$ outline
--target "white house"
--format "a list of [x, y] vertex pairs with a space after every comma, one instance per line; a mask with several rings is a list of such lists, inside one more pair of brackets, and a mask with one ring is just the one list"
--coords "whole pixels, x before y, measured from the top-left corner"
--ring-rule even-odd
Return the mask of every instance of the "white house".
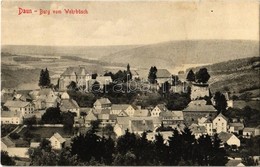
[[136, 107], [132, 105], [128, 104], [112, 104], [111, 109], [111, 110], [110, 114], [119, 115], [119, 113], [121, 113], [123, 111], [129, 115], [130, 116], [132, 116], [133, 115], [135, 110], [136, 110]]
[[51, 143], [52, 148], [57, 150], [61, 150], [63, 146], [63, 144], [64, 144], [66, 140], [58, 133], [54, 133], [54, 134], [49, 140]]
[[211, 120], [207, 117], [201, 117], [203, 118], [198, 118], [198, 125], [200, 126], [204, 126], [206, 129], [207, 134], [211, 136], [213, 135], [213, 125]]
[[227, 163], [227, 164], [224, 165], [226, 166], [245, 166], [242, 162], [241, 160], [234, 159], [230, 159]]
[[160, 135], [159, 134], [163, 137], [164, 141], [165, 144], [168, 145], [169, 136], [170, 138], [173, 134], [173, 131], [164, 131], [162, 132], [148, 132], [147, 135], [147, 140], [149, 141], [153, 141], [151, 142], [155, 141], [156, 137], [156, 135]]
[[220, 113], [220, 114], [216, 116], [213, 120], [213, 128], [216, 132], [217, 133], [223, 132], [227, 132], [228, 125], [227, 127], [228, 120], [224, 115]]
[[108, 98], [99, 98], [101, 99], [97, 99], [95, 103], [93, 105], [94, 109], [110, 109], [112, 104]]
[[35, 108], [33, 103], [29, 102], [19, 101], [20, 100], [16, 101], [9, 100], [3, 105], [6, 107], [11, 111], [15, 112], [19, 112], [21, 113], [23, 117], [28, 117], [33, 115]]
[[1, 114], [1, 124], [21, 124], [23, 123], [23, 119], [21, 114], [19, 112], [11, 111], [2, 111]]
[[236, 145], [238, 147], [240, 147], [240, 141], [234, 134], [226, 132], [220, 132], [218, 135], [218, 136], [221, 140], [223, 143], [224, 145], [225, 143], [228, 144], [229, 146]]
[[159, 117], [161, 112], [167, 112], [168, 110], [165, 106], [164, 104], [158, 104], [151, 112], [151, 116], [154, 117]]
[[246, 138], [251, 138], [253, 135], [254, 137], [255, 129], [256, 128], [245, 127], [243, 130], [243, 137]]

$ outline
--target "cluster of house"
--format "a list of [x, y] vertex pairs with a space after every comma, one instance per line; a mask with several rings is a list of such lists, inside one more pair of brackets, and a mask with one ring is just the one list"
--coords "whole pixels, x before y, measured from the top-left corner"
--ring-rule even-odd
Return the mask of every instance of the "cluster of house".
[[[79, 107], [76, 101], [71, 98], [66, 91], [60, 90], [66, 90], [66, 86], [73, 80], [78, 84], [84, 84], [93, 82], [91, 74], [87, 72], [85, 68], [81, 67], [77, 68], [69, 68], [61, 75], [59, 83], [60, 91], [57, 92], [49, 88], [26, 91], [18, 91], [11, 89], [3, 89], [1, 92], [1, 124], [23, 124], [23, 120], [34, 116], [40, 120], [47, 108], [59, 106], [62, 112], [71, 112], [75, 113], [75, 126], [91, 127], [91, 121], [99, 120], [101, 128], [108, 125], [112, 126], [117, 137], [123, 135], [126, 130], [138, 134], [146, 132], [148, 140], [155, 141], [155, 135], [160, 133], [167, 144], [168, 137], [172, 135], [173, 131], [162, 131], [158, 132], [158, 127], [170, 127], [177, 130], [181, 133], [185, 127], [189, 127], [193, 135], [197, 138], [204, 134], [212, 136], [217, 133], [224, 144], [240, 146], [240, 141], [237, 136], [238, 135], [248, 138], [255, 136], [260, 135], [260, 126], [256, 127], [244, 127], [243, 119], [231, 118], [227, 118], [222, 114], [217, 114], [217, 111], [212, 104], [208, 104], [206, 101], [201, 99], [201, 97], [210, 96], [210, 91], [207, 84], [192, 84], [191, 89], [191, 101], [186, 108], [180, 111], [169, 111], [163, 103], [149, 108], [144, 108], [131, 104], [112, 104], [108, 98], [101, 98], [96, 100], [92, 108]], [[49, 139], [54, 149], [61, 149], [68, 139], [64, 139], [60, 134], [56, 133]], [[2, 145], [1, 150], [8, 150], [12, 156], [12, 151], [15, 147], [11, 140], [6, 136], [1, 139]], [[172, 77], [166, 70], [159, 70], [159, 74], [164, 77], [158, 78], [163, 82]], [[104, 82], [112, 82], [111, 78], [103, 76], [97, 76], [96, 80]], [[233, 106], [227, 95], [228, 108]], [[37, 147], [39, 143], [32, 143], [30, 147]]]

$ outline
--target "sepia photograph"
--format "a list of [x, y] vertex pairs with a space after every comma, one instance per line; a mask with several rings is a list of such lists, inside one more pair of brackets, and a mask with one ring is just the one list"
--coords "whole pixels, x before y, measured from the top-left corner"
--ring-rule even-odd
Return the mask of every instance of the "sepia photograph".
[[256, 0], [186, 0], [112, 1], [32, 0], [1, 0], [1, 7], [1, 165], [6, 166], [260, 166], [260, 45], [259, 40], [260, 12], [260, 2]]

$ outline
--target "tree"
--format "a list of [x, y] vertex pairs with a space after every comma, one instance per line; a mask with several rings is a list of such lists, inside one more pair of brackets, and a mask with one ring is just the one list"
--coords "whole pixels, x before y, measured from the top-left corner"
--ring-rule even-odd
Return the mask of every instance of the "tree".
[[58, 166], [77, 166], [81, 165], [81, 164], [77, 155], [73, 155], [72, 156], [71, 151], [70, 149], [66, 147], [67, 148], [63, 148], [60, 153], [59, 155], [58, 162]]
[[133, 80], [132, 79], [132, 74], [130, 69], [130, 65], [128, 63], [127, 68], [127, 72], [126, 70], [127, 77], [127, 81]]
[[18, 133], [14, 132], [9, 135], [11, 139], [12, 139], [16, 140], [20, 138], [20, 135]]
[[96, 81], [92, 84], [91, 91], [94, 95], [95, 94], [101, 93], [100, 83]]
[[28, 128], [31, 129], [33, 128], [31, 127], [37, 123], [36, 118], [36, 116], [32, 116], [34, 117], [26, 118], [25, 118], [23, 122], [26, 126], [27, 125]]
[[75, 91], [77, 90], [77, 85], [75, 81], [71, 81], [69, 85], [67, 85], [67, 89]]
[[225, 97], [222, 93], [218, 92], [216, 92], [214, 97], [215, 103], [215, 107], [218, 111], [218, 113], [221, 113], [226, 114], [222, 112], [225, 112], [227, 107], [227, 102]]
[[131, 151], [127, 151], [129, 152], [126, 152], [126, 154], [122, 154], [118, 153], [115, 155], [114, 154], [114, 158], [113, 165], [116, 166], [134, 166], [136, 165], [135, 160], [136, 162], [136, 158], [135, 153], [134, 155]]
[[207, 83], [210, 78], [210, 74], [209, 76], [208, 72], [206, 68], [202, 68], [197, 72], [196, 73], [195, 78], [196, 82], [201, 83]]
[[69, 110], [69, 112], [62, 113], [62, 117], [63, 129], [65, 132], [66, 133], [71, 134], [73, 129], [74, 121], [74, 117], [73, 112], [72, 114]]
[[188, 72], [186, 79], [186, 80], [191, 82], [194, 81], [195, 81], [195, 75], [192, 69]]
[[156, 72], [157, 74], [157, 70], [156, 66], [152, 67], [151, 67], [148, 75], [148, 79], [151, 84], [155, 84], [156, 82], [157, 77]]
[[56, 107], [51, 107], [49, 108], [48, 108], [44, 114], [42, 116], [42, 122], [46, 124], [60, 124], [62, 122], [62, 118], [60, 108], [58, 107], [54, 108]]
[[225, 165], [227, 162], [228, 161], [227, 156], [225, 149], [220, 147], [221, 140], [219, 139], [217, 134], [216, 133], [213, 137], [213, 151], [214, 155], [212, 156], [210, 160], [210, 164], [208, 165], [213, 166], [225, 166]]
[[7, 154], [9, 153], [5, 151], [1, 151], [1, 164], [3, 165], [10, 166], [14, 166], [15, 165], [15, 161]]
[[167, 80], [166, 82], [162, 84], [162, 85], [159, 89], [159, 91], [158, 91], [161, 95], [166, 96], [170, 93], [170, 90], [171, 86]]
[[51, 83], [51, 82], [48, 69], [47, 68], [44, 70], [42, 69], [40, 73], [40, 74], [39, 84], [37, 84], [41, 87], [50, 87]]
[[130, 133], [128, 129], [127, 129], [124, 135], [120, 136], [117, 141], [116, 150], [119, 154], [126, 154], [129, 150], [130, 152], [134, 150], [136, 142], [137, 138], [136, 140], [136, 135], [134, 133]]
[[157, 162], [156, 166], [157, 165], [169, 165], [168, 162], [169, 153], [168, 148], [164, 143], [164, 141], [163, 137], [160, 133], [157, 135], [155, 135], [155, 140], [153, 144], [154, 144], [154, 154], [155, 162]]
[[36, 166], [57, 166], [58, 160], [58, 156], [51, 148], [50, 140], [49, 142], [47, 139], [43, 139], [40, 144], [40, 146], [36, 148], [32, 148], [28, 151], [30, 159], [31, 159], [31, 164], [29, 165]]

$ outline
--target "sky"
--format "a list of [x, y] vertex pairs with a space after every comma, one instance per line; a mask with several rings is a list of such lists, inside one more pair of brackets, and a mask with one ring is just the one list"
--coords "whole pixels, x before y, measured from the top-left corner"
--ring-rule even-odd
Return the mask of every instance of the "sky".
[[[96, 2], [91, 1], [87, 2], [80, 2], [58, 1], [54, 2], [28, 1], [2, 1], [1, 32], [2, 45], [56, 45], [83, 46], [118, 45], [149, 44], [175, 40], [199, 40], [203, 39], [246, 40], [255, 40], [259, 41], [259, 2], [254, 0], [248, 1], [217, 1], [213, 0], [205, 1], [193, 0], [195, 1], [156, 1], [142, 2], [144, 1], [106, 2], [102, 1]], [[67, 9], [88, 9], [88, 15], [68, 15], [64, 14], [58, 15], [54, 15], [24, 14], [18, 15], [18, 7], [29, 9], [43, 9], [54, 10], [58, 9], [62, 10]]]

